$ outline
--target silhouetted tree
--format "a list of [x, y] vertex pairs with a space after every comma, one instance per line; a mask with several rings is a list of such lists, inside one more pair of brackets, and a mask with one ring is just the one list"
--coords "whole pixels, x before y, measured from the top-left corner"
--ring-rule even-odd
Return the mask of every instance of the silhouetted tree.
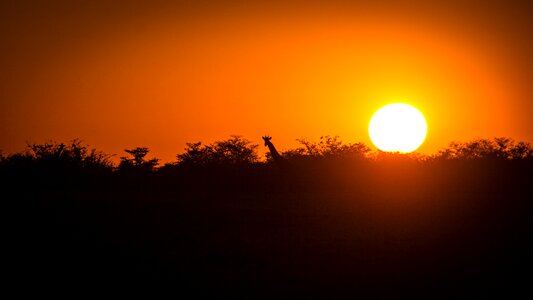
[[217, 160], [223, 163], [237, 164], [238, 163], [255, 163], [258, 159], [257, 151], [258, 145], [253, 144], [249, 141], [239, 136], [234, 135], [229, 139], [215, 142], [213, 147]]
[[68, 143], [47, 142], [42, 144], [28, 144], [24, 152], [14, 154], [2, 160], [11, 165], [26, 164], [24, 165], [33, 164], [43, 167], [66, 168], [72, 168], [111, 169], [112, 165], [110, 158], [111, 156], [95, 149], [89, 149], [88, 146], [82, 145], [81, 140], [75, 139]]
[[152, 172], [159, 163], [159, 159], [155, 158], [149, 159], [150, 160], [145, 159], [146, 155], [149, 153], [149, 149], [145, 147], [138, 147], [131, 149], [125, 149], [124, 151], [131, 155], [133, 157], [122, 157], [119, 165], [119, 170], [123, 171], [144, 172]]
[[533, 159], [533, 148], [531, 144], [527, 142], [521, 141], [520, 141], [510, 149], [509, 150], [510, 158], [515, 159]]
[[338, 136], [330, 137], [332, 136], [321, 136], [319, 142], [313, 142], [303, 139], [296, 139], [302, 146], [295, 149], [288, 150], [282, 153], [282, 155], [289, 159], [305, 157], [340, 158], [352, 158], [357, 157], [359, 158], [366, 157], [369, 153], [371, 151], [369, 147], [362, 143], [345, 144], [340, 140]]
[[258, 156], [257, 151], [258, 145], [252, 143], [248, 140], [234, 134], [230, 139], [215, 142], [208, 145], [204, 145], [200, 142], [194, 143], [188, 143], [184, 153], [177, 155], [177, 161], [178, 165], [197, 165], [220, 164], [232, 165], [243, 164], [251, 164], [258, 161]]
[[478, 139], [471, 141], [462, 143], [460, 142], [453, 142], [445, 149], [440, 151], [435, 157], [439, 159], [475, 159], [488, 158], [511, 159], [529, 159], [533, 158], [533, 149], [529, 143], [521, 141], [517, 143], [512, 139], [504, 137], [499, 137], [491, 140], [489, 139]]

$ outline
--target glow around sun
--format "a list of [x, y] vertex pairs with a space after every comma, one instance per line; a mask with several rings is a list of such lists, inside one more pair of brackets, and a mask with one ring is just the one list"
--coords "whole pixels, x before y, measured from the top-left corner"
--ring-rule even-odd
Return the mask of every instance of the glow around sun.
[[427, 123], [422, 113], [411, 105], [400, 103], [396, 103], [387, 105], [378, 110], [371, 119], [369, 125], [369, 135], [371, 140], [376, 147], [383, 151], [408, 153], [414, 151], [421, 146], [425, 139], [427, 132]]

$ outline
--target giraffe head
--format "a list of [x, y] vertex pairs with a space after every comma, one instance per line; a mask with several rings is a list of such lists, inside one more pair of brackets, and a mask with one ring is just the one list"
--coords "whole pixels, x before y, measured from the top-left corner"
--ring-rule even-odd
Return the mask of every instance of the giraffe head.
[[268, 146], [269, 143], [270, 145], [270, 140], [273, 138], [269, 136], [264, 136], [262, 137], [265, 142], [265, 144], [263, 145]]

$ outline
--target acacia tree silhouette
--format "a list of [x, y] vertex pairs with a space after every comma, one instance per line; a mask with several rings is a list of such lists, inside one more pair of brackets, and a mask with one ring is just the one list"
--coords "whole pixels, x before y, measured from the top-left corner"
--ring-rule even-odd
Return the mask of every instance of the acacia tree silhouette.
[[252, 164], [258, 162], [258, 156], [257, 151], [258, 145], [254, 144], [238, 135], [234, 135], [229, 139], [215, 142], [204, 146], [201, 142], [192, 143], [188, 143], [184, 153], [177, 155], [177, 164], [182, 166], [217, 165], [233, 165]]
[[299, 157], [330, 158], [340, 158], [357, 157], [362, 158], [366, 157], [371, 150], [369, 147], [362, 143], [351, 143], [345, 144], [340, 140], [338, 136], [331, 136], [327, 135], [325, 136], [321, 136], [318, 142], [315, 142], [304, 139], [296, 139], [302, 145], [297, 148], [288, 150], [282, 153], [283, 156], [287, 158], [292, 159]]
[[440, 151], [434, 158], [441, 159], [461, 159], [465, 160], [494, 158], [515, 160], [516, 159], [529, 159], [533, 158], [533, 147], [528, 143], [523, 141], [517, 142], [509, 138], [503, 137], [498, 137], [493, 139], [478, 139], [466, 142], [453, 142], [445, 149]]
[[131, 155], [133, 158], [124, 157], [120, 157], [121, 160], [119, 166], [119, 170], [126, 171], [139, 171], [152, 172], [159, 163], [159, 159], [153, 158], [148, 160], [144, 159], [149, 152], [149, 149], [145, 147], [137, 147], [132, 149], [125, 149], [124, 151]]
[[12, 155], [4, 159], [7, 162], [29, 166], [35, 166], [46, 169], [78, 171], [85, 170], [110, 170], [112, 167], [111, 156], [95, 149], [90, 149], [77, 138], [67, 143], [60, 143], [52, 141], [41, 144], [28, 144], [24, 152]]

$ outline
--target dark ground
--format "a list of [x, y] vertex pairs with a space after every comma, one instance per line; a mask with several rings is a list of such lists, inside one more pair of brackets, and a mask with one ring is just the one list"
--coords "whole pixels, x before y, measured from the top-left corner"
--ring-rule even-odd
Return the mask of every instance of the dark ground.
[[524, 292], [531, 295], [533, 170], [532, 160], [450, 160], [426, 162], [392, 161], [381, 162], [351, 161], [306, 164], [284, 173], [270, 164], [201, 168], [165, 168], [155, 173], [134, 174], [110, 173], [88, 173], [49, 168], [2, 169], [3, 198], [7, 235], [8, 284], [30, 289], [78, 287], [78, 291], [99, 289], [105, 286], [123, 286], [133, 289], [153, 284], [170, 287], [178, 294], [194, 290], [197, 295], [239, 292], [249, 296], [285, 295], [309, 296], [349, 294], [366, 298], [417, 296], [427, 298], [471, 299], [502, 293], [507, 298]]

